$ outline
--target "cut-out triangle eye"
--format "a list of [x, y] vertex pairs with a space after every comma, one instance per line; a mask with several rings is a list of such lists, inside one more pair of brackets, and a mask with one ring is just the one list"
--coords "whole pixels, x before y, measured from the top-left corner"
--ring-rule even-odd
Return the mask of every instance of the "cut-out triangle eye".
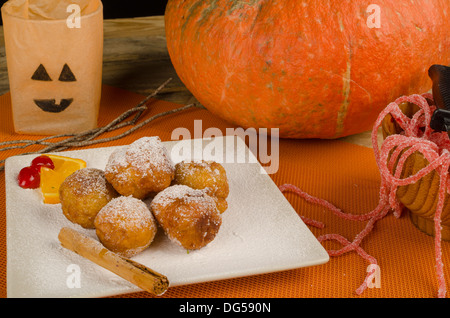
[[43, 81], [52, 81], [45, 68], [41, 63], [38, 68], [36, 70], [31, 78], [34, 80]]
[[67, 64], [65, 64], [60, 75], [59, 80], [60, 81], [67, 82], [71, 82], [76, 81], [76, 79], [73, 73]]

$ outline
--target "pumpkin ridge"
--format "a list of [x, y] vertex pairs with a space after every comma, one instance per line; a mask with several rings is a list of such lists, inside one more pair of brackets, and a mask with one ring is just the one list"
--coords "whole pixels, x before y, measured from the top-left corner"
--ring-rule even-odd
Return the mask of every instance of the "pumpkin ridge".
[[347, 67], [343, 77], [343, 92], [344, 98], [342, 103], [338, 111], [337, 117], [336, 130], [336, 136], [340, 136], [344, 129], [344, 124], [350, 103], [349, 101], [351, 89], [351, 81], [352, 59], [352, 49], [350, 41], [349, 43], [349, 50], [347, 63]]
[[262, 0], [249, 0], [245, 1], [241, 0], [230, 0], [228, 1], [232, 3], [230, 6], [230, 9], [228, 9], [228, 14], [232, 14], [235, 10], [239, 10], [243, 9], [245, 5], [251, 6], [255, 6], [257, 3], [261, 9], [261, 5], [259, 2]]

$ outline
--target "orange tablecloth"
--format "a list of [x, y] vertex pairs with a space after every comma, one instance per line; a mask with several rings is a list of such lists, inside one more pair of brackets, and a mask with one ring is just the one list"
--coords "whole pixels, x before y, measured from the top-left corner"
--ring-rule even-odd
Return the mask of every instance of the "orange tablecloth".
[[[354, 252], [331, 258], [329, 262], [323, 265], [280, 272], [170, 288], [162, 297], [167, 298], [183, 297], [196, 298], [202, 297], [261, 298], [359, 297], [363, 298], [388, 297], [437, 297], [437, 283], [435, 275], [434, 240], [416, 229], [410, 222], [406, 214], [399, 219], [390, 214], [378, 223], [370, 235], [360, 244], [368, 253], [376, 258], [380, 267], [380, 288], [368, 288], [360, 297], [354, 293], [364, 280], [368, 263]], [[276, 184], [292, 183], [298, 186], [310, 194], [330, 201], [345, 212], [356, 214], [369, 212], [377, 205], [380, 179], [372, 150], [340, 141], [280, 140], [280, 170], [271, 176]], [[125, 145], [143, 136], [158, 135], [163, 141], [170, 140], [172, 131], [179, 127], [189, 128], [193, 134], [194, 119], [202, 119], [203, 128], [216, 127], [224, 131], [230, 125], [205, 110], [191, 109], [153, 122], [123, 139], [90, 147]], [[290, 192], [285, 195], [299, 214], [325, 223], [324, 229], [310, 228], [316, 236], [329, 233], [340, 233], [350, 240], [365, 226], [364, 222], [346, 221], [319, 207], [307, 203]], [[99, 123], [102, 127], [123, 112], [139, 103], [143, 96], [107, 86], [103, 90]], [[0, 297], [6, 297], [6, 229], [4, 172], [0, 173], [0, 213]], [[15, 134], [12, 125], [9, 93], [0, 97], [0, 141], [23, 139], [36, 139], [43, 136], [26, 136]], [[149, 110], [141, 120], [154, 114], [180, 106], [169, 102], [154, 100], [149, 105]], [[26, 149], [0, 152], [0, 159], [23, 152], [41, 149], [38, 145]], [[450, 243], [443, 242], [443, 264], [450, 264]], [[116, 297], [153, 297], [145, 292], [138, 292]], [[323, 242], [326, 249], [336, 249], [341, 246], [332, 242]], [[446, 277], [450, 277], [449, 266], [444, 266]], [[104, 135], [117, 135], [118, 131]]]

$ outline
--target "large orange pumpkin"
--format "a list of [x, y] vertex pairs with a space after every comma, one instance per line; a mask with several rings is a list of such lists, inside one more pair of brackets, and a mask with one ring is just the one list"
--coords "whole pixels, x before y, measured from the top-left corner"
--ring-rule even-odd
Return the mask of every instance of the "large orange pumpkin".
[[231, 123], [247, 128], [279, 128], [281, 137], [296, 138], [336, 138], [370, 130], [380, 111], [398, 96], [426, 92], [432, 87], [426, 70], [433, 64], [450, 64], [450, 0], [417, 0], [413, 1], [377, 0], [375, 7], [372, 0], [283, 0], [168, 0], [165, 16], [167, 45], [172, 62], [179, 77], [195, 97], [209, 110]]

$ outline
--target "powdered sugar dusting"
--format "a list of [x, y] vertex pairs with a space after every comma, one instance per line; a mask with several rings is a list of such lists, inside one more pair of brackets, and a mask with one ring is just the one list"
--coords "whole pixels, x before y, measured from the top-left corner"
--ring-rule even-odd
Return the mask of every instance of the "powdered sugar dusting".
[[[152, 201], [152, 206], [166, 206], [180, 201], [181, 203], [188, 204], [192, 202], [197, 202], [214, 209], [216, 205], [214, 200], [202, 190], [193, 189], [185, 185], [173, 185], [158, 193]], [[156, 214], [159, 212], [159, 208], [152, 212]]]
[[72, 191], [74, 195], [80, 196], [84, 196], [92, 194], [95, 192], [101, 195], [105, 195], [109, 193], [112, 188], [107, 181], [102, 170], [95, 168], [84, 168], [74, 172], [70, 176], [66, 178], [63, 185]]
[[[193, 175], [197, 173], [197, 169], [201, 168], [207, 171], [212, 175], [216, 176], [220, 176], [220, 171], [216, 168], [217, 169], [212, 169], [211, 164], [212, 166], [213, 161], [194, 160], [196, 161], [183, 161], [176, 165], [182, 168], [181, 170], [180, 168], [180, 173], [184, 175]], [[191, 165], [185, 165], [187, 164], [193, 164]]]
[[181, 184], [189, 186], [193, 188], [205, 190], [207, 194], [223, 198], [225, 199], [228, 195], [229, 191], [228, 182], [225, 169], [218, 163], [214, 161], [197, 160], [193, 161], [183, 161], [175, 165], [175, 175], [174, 180], [175, 184]]
[[[323, 263], [328, 260], [328, 255], [298, 216], [267, 174], [260, 174], [260, 164], [228, 164], [224, 164], [230, 184], [229, 211], [222, 216], [223, 224], [214, 241], [200, 250], [187, 252], [171, 241], [162, 231], [158, 231], [152, 244], [144, 251], [132, 259], [168, 276], [172, 287], [189, 284], [289, 269]], [[16, 177], [22, 167], [29, 164], [31, 156], [8, 157], [5, 167], [7, 238], [7, 277], [8, 297], [102, 297], [137, 291], [137, 287], [76, 254], [61, 247], [57, 238], [60, 229], [64, 226], [75, 228], [90, 237], [96, 238], [95, 230], [82, 228], [74, 225], [62, 215], [60, 205], [43, 205], [40, 191], [24, 190], [17, 185]], [[112, 152], [125, 146], [66, 151], [64, 155], [85, 160], [89, 167], [104, 169]], [[243, 141], [232, 136], [226, 136], [204, 141], [204, 146], [214, 144], [226, 154], [240, 149], [245, 157], [249, 152]], [[74, 273], [68, 271], [74, 264], [81, 270], [81, 288], [68, 288], [67, 283]], [[171, 154], [174, 146], [191, 140], [163, 142]]]
[[[105, 171], [108, 173], [114, 174], [120, 179], [121, 169], [131, 165], [144, 177], [149, 173], [158, 169], [169, 173], [173, 173], [175, 169], [172, 161], [167, 150], [162, 143], [159, 137], [142, 137], [124, 148], [120, 148], [113, 152], [110, 157], [106, 166]], [[122, 177], [127, 178], [124, 174]]]
[[184, 185], [172, 185], [156, 195], [151, 204], [151, 209], [159, 223], [166, 233], [170, 240], [187, 249], [198, 249], [205, 246], [214, 239], [221, 225], [222, 221], [220, 213], [217, 209], [214, 199], [208, 195], [202, 190], [196, 190]]
[[155, 219], [145, 203], [138, 199], [131, 197], [121, 196], [111, 200], [106, 206], [101, 209], [96, 218], [96, 223], [110, 223], [115, 225], [115, 228], [125, 230], [131, 228], [139, 229], [140, 228], [146, 228], [150, 227], [151, 229], [156, 230]]

